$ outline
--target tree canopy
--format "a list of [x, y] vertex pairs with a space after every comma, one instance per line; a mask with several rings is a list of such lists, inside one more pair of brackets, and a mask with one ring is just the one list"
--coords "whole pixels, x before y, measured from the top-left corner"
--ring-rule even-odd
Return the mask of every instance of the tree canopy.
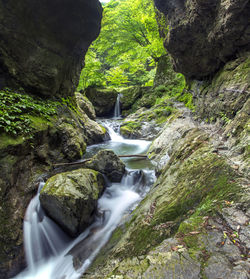
[[101, 33], [97, 40], [91, 46], [85, 58], [85, 67], [82, 71], [79, 84], [78, 90], [91, 86], [102, 86], [117, 87], [127, 85], [152, 85], [153, 78], [155, 73], [155, 67], [160, 56], [165, 53], [162, 40], [159, 35], [158, 26], [155, 17], [155, 9], [152, 0], [112, 0], [104, 6], [104, 10]]

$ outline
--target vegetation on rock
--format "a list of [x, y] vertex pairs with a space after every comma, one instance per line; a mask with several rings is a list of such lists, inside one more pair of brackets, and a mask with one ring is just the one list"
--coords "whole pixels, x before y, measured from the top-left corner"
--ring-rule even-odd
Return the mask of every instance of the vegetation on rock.
[[37, 117], [41, 119], [40, 121], [50, 121], [50, 118], [57, 113], [57, 108], [60, 103], [56, 101], [51, 101], [49, 100], [45, 101], [36, 97], [33, 97], [24, 92], [13, 91], [8, 88], [3, 89], [5, 90], [0, 90], [0, 101], [1, 105], [0, 116], [0, 132], [4, 132], [8, 134], [13, 136], [22, 135], [28, 135], [32, 133], [32, 124], [36, 125], [37, 121]]

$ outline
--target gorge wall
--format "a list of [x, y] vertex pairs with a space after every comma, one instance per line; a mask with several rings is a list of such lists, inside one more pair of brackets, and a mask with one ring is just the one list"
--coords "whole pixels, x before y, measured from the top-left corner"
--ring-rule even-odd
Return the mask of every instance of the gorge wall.
[[166, 48], [171, 55], [173, 59], [175, 70], [184, 74], [187, 78], [200, 79], [213, 75], [217, 71], [227, 62], [235, 58], [243, 52], [250, 50], [250, 27], [249, 23], [250, 4], [248, 0], [233, 1], [201, 0], [172, 0], [168, 1], [162, 0], [155, 0], [155, 5], [167, 18], [169, 25], [169, 31], [165, 43]]
[[13, 87], [22, 87], [32, 93], [47, 96], [67, 96], [73, 93], [78, 83], [80, 72], [83, 66], [84, 56], [90, 44], [99, 35], [102, 13], [102, 7], [98, 0], [89, 1], [85, 0], [78, 0], [74, 1], [66, 0], [61, 1], [57, 0], [52, 2], [47, 0], [37, 1], [26, 0], [21, 2], [14, 0], [8, 1], [0, 0], [0, 36], [1, 40], [0, 47], [0, 87], [6, 86]]
[[[0, 278], [11, 278], [26, 266], [23, 245], [23, 220], [28, 203], [37, 191], [38, 183], [43, 173], [48, 173], [55, 162], [64, 162], [80, 159], [85, 151], [86, 145], [102, 141], [106, 133], [105, 129], [89, 118], [81, 108], [84, 102], [88, 108], [88, 103], [78, 95], [76, 99], [74, 93], [83, 64], [85, 54], [90, 44], [99, 35], [102, 15], [102, 7], [98, 0], [30, 1], [32, 0], [17, 1], [13, 0], [9, 1], [0, 0], [0, 88], [1, 92], [0, 105], [0, 197]], [[6, 106], [11, 106], [16, 97], [15, 103], [19, 103], [18, 115], [7, 120], [9, 124], [12, 120], [18, 124], [26, 118], [30, 124], [29, 135], [20, 130], [14, 135], [6, 131], [1, 120], [6, 119]], [[55, 114], [50, 117], [44, 117], [44, 114], [34, 114], [34, 109], [28, 107], [35, 106], [39, 103], [46, 112], [47, 98], [55, 98]], [[17, 98], [17, 94], [30, 102], [22, 105]], [[8, 90], [1, 90], [7, 86]], [[64, 97], [63, 101], [60, 97]]]

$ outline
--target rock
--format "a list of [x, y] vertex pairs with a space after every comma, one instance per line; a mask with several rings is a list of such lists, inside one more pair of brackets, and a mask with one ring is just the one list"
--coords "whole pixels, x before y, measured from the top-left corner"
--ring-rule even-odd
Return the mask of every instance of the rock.
[[173, 81], [175, 78], [176, 73], [173, 71], [173, 67], [171, 63], [171, 61], [169, 55], [162, 55], [159, 59], [158, 63], [157, 64], [156, 73], [154, 79], [154, 87], [160, 86], [173, 82]]
[[96, 115], [100, 117], [113, 115], [115, 105], [118, 93], [115, 90], [111, 89], [101, 89], [89, 87], [90, 88], [85, 89], [84, 93], [93, 105], [95, 109]]
[[157, 115], [154, 115], [153, 109], [146, 110], [145, 108], [141, 108], [134, 113], [126, 117], [122, 122], [120, 128], [120, 133], [124, 138], [137, 139], [143, 139], [150, 140], [154, 139], [156, 135], [160, 132], [162, 124], [156, 122], [155, 120], [157, 119]]
[[96, 117], [95, 110], [91, 102], [84, 96], [80, 93], [76, 92], [75, 97], [76, 95], [76, 100], [78, 105], [81, 109], [84, 113], [85, 112], [90, 119], [95, 120]]
[[169, 31], [165, 43], [167, 49], [173, 59], [174, 69], [178, 72], [183, 73], [186, 77], [199, 79], [213, 74], [225, 63], [236, 57], [239, 53], [250, 49], [249, 26], [249, 21], [250, 7], [249, 2], [245, 0], [235, 1], [222, 1], [218, 2], [217, 0], [197, 1], [188, 0], [184, 1], [180, 0], [155, 0], [156, 7], [166, 15], [169, 25]]
[[59, 96], [67, 96], [72, 95], [77, 85], [85, 54], [90, 44], [99, 35], [102, 13], [102, 8], [99, 1], [77, 0], [73, 2], [66, 0], [56, 0], [52, 2], [45, 0], [34, 2], [29, 0], [25, 0], [17, 4], [16, 0], [0, 1], [0, 18], [1, 16], [0, 33], [1, 38], [0, 49], [1, 58], [0, 67], [0, 79], [2, 82], [1, 87], [6, 85], [10, 87], [13, 85], [20, 86], [35, 94], [46, 96], [56, 95]]
[[40, 198], [41, 204], [47, 214], [65, 230], [69, 234], [74, 237], [83, 231], [93, 220], [93, 214], [97, 205], [97, 201], [101, 194], [104, 188], [104, 180], [101, 174], [93, 170], [87, 169], [79, 169], [71, 172], [60, 173], [48, 179], [40, 194]]
[[243, 55], [237, 59], [229, 62], [213, 77], [211, 81], [192, 81], [190, 84], [190, 91], [193, 96], [193, 102], [195, 106], [195, 110], [197, 115], [208, 122], [215, 122], [215, 120], [220, 120], [221, 122], [228, 123], [230, 119], [233, 119], [237, 112], [241, 110], [249, 98], [250, 96], [250, 62], [249, 53], [244, 55]]
[[122, 116], [126, 116], [130, 113], [134, 112], [139, 109], [143, 107], [148, 108], [152, 107], [155, 103], [155, 101], [158, 96], [157, 92], [154, 92], [153, 88], [149, 86], [145, 87], [137, 86], [133, 87], [130, 87], [122, 91], [121, 92], [121, 96], [120, 103], [121, 101]]
[[120, 182], [124, 173], [125, 173], [125, 165], [119, 158], [112, 150], [101, 150], [94, 157], [93, 156], [89, 162], [86, 162], [86, 167], [93, 169], [102, 173], [106, 175], [111, 182]]
[[156, 165], [156, 169], [158, 172], [164, 169], [172, 154], [175, 147], [174, 143], [175, 143], [180, 139], [187, 133], [192, 130], [195, 131], [196, 125], [191, 121], [190, 117], [184, 117], [185, 112], [183, 113], [178, 113], [167, 121], [162, 131], [158, 137], [154, 140], [150, 147], [148, 151], [148, 155], [150, 159], [154, 161]]
[[121, 106], [122, 110], [127, 110], [131, 109], [132, 105], [142, 96], [142, 91], [140, 86], [135, 86], [137, 87], [133, 87], [125, 89], [121, 91], [121, 100], [120, 98]]
[[237, 270], [237, 268], [233, 268], [228, 260], [225, 256], [218, 254], [216, 254], [209, 258], [209, 259], [206, 264], [204, 271], [206, 278], [210, 279], [219, 278], [240, 279], [247, 279], [249, 278], [246, 270]]

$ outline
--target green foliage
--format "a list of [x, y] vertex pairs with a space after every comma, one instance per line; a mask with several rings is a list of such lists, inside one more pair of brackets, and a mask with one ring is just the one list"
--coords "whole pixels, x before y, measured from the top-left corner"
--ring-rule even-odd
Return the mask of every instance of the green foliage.
[[178, 101], [183, 102], [185, 105], [187, 107], [193, 111], [195, 110], [195, 107], [193, 103], [193, 97], [191, 93], [189, 92], [183, 91], [183, 93], [178, 97]]
[[110, 87], [115, 87], [122, 86], [128, 82], [128, 78], [124, 72], [120, 67], [113, 67], [115, 68], [111, 68], [108, 72], [108, 74], [106, 78], [110, 85]]
[[48, 121], [52, 115], [56, 114], [56, 108], [59, 103], [51, 101], [44, 101], [40, 99], [32, 97], [26, 94], [20, 92], [15, 92], [7, 88], [3, 89], [5, 90], [0, 90], [0, 102], [1, 106], [0, 115], [0, 131], [8, 134], [13, 136], [22, 135], [20, 134], [27, 135], [31, 133], [33, 128], [31, 127], [32, 121], [30, 115], [42, 117]]
[[101, 33], [97, 40], [93, 43], [88, 52], [85, 60], [86, 64], [83, 70], [80, 78], [78, 90], [84, 89], [89, 86], [100, 86], [119, 87], [125, 85], [152, 85], [155, 72], [155, 68], [159, 57], [165, 53], [162, 40], [159, 35], [158, 26], [155, 17], [155, 12], [152, 0], [112, 0], [104, 6], [104, 10]]

